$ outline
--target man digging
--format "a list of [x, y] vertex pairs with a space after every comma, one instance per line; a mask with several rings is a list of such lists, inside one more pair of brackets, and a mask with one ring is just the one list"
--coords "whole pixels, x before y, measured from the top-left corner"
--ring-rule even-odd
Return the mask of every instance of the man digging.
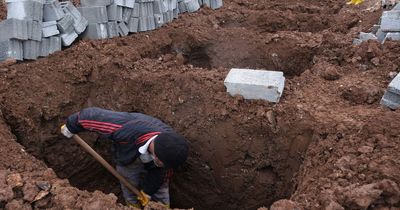
[[[93, 107], [91, 108], [86, 108], [69, 116], [66, 124], [61, 127], [61, 133], [68, 138], [83, 131], [90, 131], [95, 132], [112, 141], [112, 151], [113, 157], [116, 163], [116, 168], [119, 173], [139, 188], [141, 193], [145, 196], [151, 197], [152, 200], [164, 203], [168, 207], [170, 203], [169, 190], [169, 180], [171, 177], [174, 169], [181, 165], [186, 161], [188, 154], [188, 144], [184, 138], [167, 125], [160, 120], [150, 116], [138, 113], [117, 112]], [[121, 187], [125, 200], [128, 205], [140, 208], [143, 204], [137, 196], [121, 183]]]

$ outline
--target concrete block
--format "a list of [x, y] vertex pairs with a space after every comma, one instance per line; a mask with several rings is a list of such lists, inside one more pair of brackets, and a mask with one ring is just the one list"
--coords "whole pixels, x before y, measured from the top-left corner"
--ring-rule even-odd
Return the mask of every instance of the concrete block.
[[42, 36], [44, 37], [48, 37], [52, 36], [57, 35], [60, 33], [57, 27], [57, 22], [55, 21], [51, 21], [47, 22], [43, 22], [42, 25], [43, 26], [42, 31]]
[[162, 14], [163, 12], [163, 5], [161, 1], [162, 0], [155, 0], [153, 3], [153, 13], [156, 14]]
[[184, 3], [188, 12], [194, 12], [200, 9], [200, 6], [197, 0], [184, 0]]
[[7, 19], [0, 22], [0, 41], [5, 41], [9, 39], [27, 40], [29, 38], [28, 33], [28, 22], [30, 21], [15, 19]]
[[245, 69], [231, 69], [226, 78], [224, 83], [230, 95], [242, 95], [246, 99], [261, 99], [266, 100], [272, 102], [278, 102], [283, 92], [285, 79], [282, 72], [276, 71], [257, 70]]
[[202, 4], [200, 5], [204, 5], [210, 7], [211, 7], [211, 0], [202, 0]]
[[62, 19], [57, 22], [57, 26], [59, 30], [62, 34], [67, 33], [69, 33], [74, 30], [74, 20], [71, 14], [66, 14]]
[[393, 93], [389, 91], [385, 91], [384, 95], [381, 100], [380, 103], [382, 105], [394, 110], [399, 108], [400, 106], [400, 95]]
[[123, 7], [119, 6], [114, 3], [108, 6], [107, 7], [108, 20], [111, 21], [122, 21], [123, 19]]
[[60, 36], [53, 36], [49, 38], [50, 42], [49, 43], [49, 53], [51, 54], [58, 51], [61, 51], [62, 47], [62, 43], [61, 38]]
[[70, 46], [75, 40], [78, 36], [78, 35], [73, 29], [71, 32], [67, 33], [61, 34], [62, 45], [65, 46]]
[[368, 33], [360, 32], [359, 37], [359, 39], [363, 41], [372, 40], [377, 40], [377, 38], [374, 34], [370, 33]]
[[223, 0], [210, 0], [210, 7], [213, 9], [217, 9], [222, 7], [223, 5]]
[[400, 40], [400, 32], [390, 32], [388, 33], [387, 33], [383, 41], [384, 42], [387, 40], [391, 40], [396, 41]]
[[153, 16], [154, 14], [153, 2], [147, 2], [145, 3], [141, 3], [139, 7], [139, 16], [142, 17], [146, 17]]
[[42, 22], [36, 21], [28, 21], [28, 39], [34, 40], [37, 41], [41, 41], [42, 37], [42, 31], [43, 25], [42, 27]]
[[398, 10], [394, 11], [384, 11], [381, 18], [381, 30], [385, 32], [395, 32], [400, 31], [400, 11], [396, 11]]
[[136, 3], [135, 4], [135, 5], [133, 9], [131, 17], [136, 17], [136, 18], [140, 17], [140, 11], [139, 13], [140, 9], [140, 4]]
[[43, 20], [47, 22], [50, 21], [57, 21], [63, 18], [65, 14], [62, 9], [61, 6], [61, 5], [58, 0], [53, 0], [55, 1], [48, 1], [44, 4], [43, 11]]
[[135, 0], [114, 0], [114, 3], [118, 5], [123, 7], [134, 8]]
[[76, 33], [79, 34], [81, 34], [86, 28], [88, 24], [88, 22], [86, 18], [84, 18], [78, 10], [71, 2], [67, 1], [65, 2], [61, 2], [61, 6], [65, 14], [69, 14], [73, 17], [74, 23], [73, 25]]
[[108, 38], [118, 37], [119, 36], [118, 31], [118, 27], [119, 27], [117, 22], [113, 21], [115, 22], [108, 22], [107, 25]]
[[84, 33], [83, 37], [87, 39], [104, 39], [108, 38], [107, 25], [108, 24], [103, 24], [89, 23], [87, 28], [85, 32]]
[[135, 33], [138, 32], [139, 20], [139, 18], [133, 17], [131, 17], [129, 21], [127, 26], [129, 30], [129, 32]]
[[139, 22], [138, 31], [142, 32], [145, 31], [154, 30], [156, 27], [154, 16], [150, 16], [152, 17], [139, 17]]
[[400, 4], [398, 3], [390, 10], [395, 11], [399, 11], [400, 9]]
[[41, 42], [40, 43], [40, 49], [39, 56], [42, 57], [46, 57], [50, 54], [49, 49], [50, 51], [50, 39], [48, 38], [43, 38]]
[[159, 14], [155, 14], [154, 16], [155, 22], [155, 27], [158, 28], [162, 26], [164, 24], [163, 15]]
[[42, 21], [43, 17], [43, 3], [36, 1], [7, 1], [7, 19], [11, 19], [13, 18], [21, 20], [27, 20]]
[[184, 13], [188, 11], [186, 7], [186, 4], [182, 1], [178, 3], [178, 6], [180, 13]]
[[128, 23], [130, 18], [131, 18], [132, 12], [133, 12], [133, 8], [129, 8], [125, 7], [123, 8], [122, 17], [122, 21], [125, 21], [123, 22]]
[[74, 28], [76, 33], [79, 34], [83, 33], [88, 25], [88, 21], [83, 17], [79, 20], [76, 21], [78, 22], [74, 22]]
[[118, 22], [118, 34], [121, 36], [127, 36], [129, 32], [129, 30], [124, 22], [120, 22], [119, 24]]
[[173, 18], [176, 19], [177, 19], [180, 13], [179, 8], [177, 8], [173, 10]]
[[384, 41], [387, 34], [387, 33], [382, 31], [381, 29], [378, 29], [376, 33], [376, 36], [379, 42], [383, 42]]
[[11, 40], [0, 41], [0, 62], [5, 60], [10, 59], [23, 60], [23, 46], [22, 41], [16, 40]]
[[34, 60], [38, 58], [40, 53], [40, 42], [38, 41], [30, 40], [27, 40], [23, 41], [23, 55], [24, 59]]
[[80, 0], [80, 4], [82, 7], [86, 7], [101, 6], [107, 6], [112, 4], [113, 2], [113, 0]]
[[78, 10], [82, 15], [87, 20], [89, 24], [92, 23], [107, 23], [108, 21], [107, 8], [104, 6], [97, 6], [95, 7], [79, 7]]

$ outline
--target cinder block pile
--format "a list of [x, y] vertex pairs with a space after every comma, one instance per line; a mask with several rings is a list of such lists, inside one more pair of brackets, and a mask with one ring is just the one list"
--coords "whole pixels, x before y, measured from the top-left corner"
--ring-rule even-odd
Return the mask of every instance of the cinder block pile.
[[81, 5], [77, 9], [70, 1], [48, 0], [6, 0], [8, 13], [6, 20], [0, 22], [0, 62], [9, 58], [18, 60], [29, 59], [35, 59], [46, 56], [62, 49], [62, 46], [70, 46], [82, 33], [84, 38], [91, 39], [104, 39], [119, 36], [126, 36], [130, 32], [132, 33], [153, 30], [160, 27], [178, 17], [178, 14], [185, 12], [196, 12], [203, 4], [215, 9], [222, 7], [222, 0], [81, 0]]
[[389, 85], [387, 90], [386, 90], [384, 95], [382, 98], [380, 103], [385, 106], [391, 109], [398, 109], [400, 106], [400, 74], [396, 74], [398, 75], [393, 79]]
[[258, 70], [246, 69], [238, 69], [232, 68], [224, 81], [228, 93], [233, 96], [237, 95], [241, 95], [246, 99], [260, 99], [275, 103], [279, 102], [281, 96], [283, 92], [285, 79], [283, 72], [277, 71]]
[[371, 29], [371, 33], [367, 33], [361, 32], [358, 38], [353, 40], [353, 44], [359, 44], [365, 41], [372, 40], [376, 40], [382, 43], [383, 43], [387, 40], [400, 40], [400, 5], [398, 4], [389, 11], [384, 11], [381, 17], [380, 22], [378, 25], [374, 25]]
[[6, 0], [7, 6], [7, 19], [0, 23], [0, 61], [10, 58], [18, 60], [29, 59], [36, 59], [39, 57], [44, 57], [61, 50], [62, 46], [70, 46], [75, 39], [86, 29], [87, 21], [80, 14], [70, 1], [61, 3], [57, 0]]

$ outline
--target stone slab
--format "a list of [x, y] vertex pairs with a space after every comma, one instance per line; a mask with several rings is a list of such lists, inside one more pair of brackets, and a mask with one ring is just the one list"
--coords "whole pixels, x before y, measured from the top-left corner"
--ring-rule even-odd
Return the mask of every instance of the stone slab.
[[29, 40], [25, 40], [27, 41], [23, 41], [23, 55], [24, 59], [33, 60], [37, 59], [39, 57], [40, 51], [40, 43], [39, 41]]
[[42, 21], [43, 17], [43, 5], [41, 2], [35, 1], [7, 1], [7, 19], [11, 19], [12, 18], [22, 20], [27, 20]]
[[276, 71], [259, 70], [243, 69], [238, 69], [232, 68], [228, 74], [224, 82], [225, 85], [230, 95], [242, 95], [246, 99], [261, 99], [272, 102], [279, 102], [281, 96], [283, 92], [285, 79], [282, 72]]
[[6, 40], [4, 41], [0, 41], [0, 62], [5, 60], [10, 59], [23, 60], [23, 46], [22, 41], [16, 40]]
[[0, 22], [0, 41], [5, 41], [9, 39], [27, 40], [29, 38], [28, 31], [28, 22], [30, 22], [26, 20], [22, 20], [11, 18], [13, 19], [7, 19]]
[[107, 23], [108, 21], [107, 8], [104, 6], [97, 6], [95, 7], [78, 7], [78, 10], [82, 15], [87, 20], [89, 24], [92, 23]]
[[400, 11], [396, 11], [384, 11], [381, 18], [381, 30], [385, 32], [395, 32], [399, 31], [400, 33]]

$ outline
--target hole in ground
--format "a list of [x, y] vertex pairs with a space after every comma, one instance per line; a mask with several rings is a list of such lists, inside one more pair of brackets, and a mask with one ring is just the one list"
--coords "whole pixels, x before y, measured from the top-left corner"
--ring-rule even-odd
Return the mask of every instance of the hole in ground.
[[[119, 185], [113, 177], [72, 141], [59, 136], [59, 127], [68, 115], [86, 106], [89, 98], [92, 105], [123, 111], [134, 111], [149, 114], [164, 120], [187, 138], [191, 145], [191, 154], [185, 166], [177, 171], [171, 185], [172, 207], [204, 209], [219, 209], [222, 205], [230, 209], [252, 209], [262, 206], [267, 206], [276, 200], [290, 196], [294, 187], [293, 177], [301, 164], [301, 157], [313, 137], [312, 120], [305, 116], [300, 119], [294, 118], [296, 111], [289, 108], [283, 113], [275, 113], [279, 118], [278, 124], [271, 123], [266, 113], [274, 111], [269, 104], [259, 101], [250, 102], [228, 96], [222, 83], [215, 76], [213, 72], [194, 72], [178, 73], [174, 71], [162, 73], [140, 73], [131, 78], [121, 74], [111, 63], [107, 71], [101, 71], [96, 79], [86, 82], [68, 84], [67, 79], [50, 71], [42, 77], [22, 77], [16, 78], [17, 85], [9, 88], [7, 94], [3, 95], [2, 109], [4, 116], [21, 143], [25, 146], [28, 152], [43, 160], [62, 178], [68, 178], [73, 186], [89, 191], [100, 190], [106, 193], [112, 192], [120, 196]], [[96, 150], [110, 161], [110, 142], [100, 139], [100, 144], [96, 146]], [[33, 83], [46, 84], [46, 88], [25, 88], [26, 80], [33, 78]], [[64, 85], [64, 91], [62, 95], [49, 96], [48, 91]], [[94, 134], [83, 134], [83, 138], [93, 145], [96, 138]], [[46, 94], [52, 100], [42, 100]], [[109, 94], [111, 90], [120, 94]]]

